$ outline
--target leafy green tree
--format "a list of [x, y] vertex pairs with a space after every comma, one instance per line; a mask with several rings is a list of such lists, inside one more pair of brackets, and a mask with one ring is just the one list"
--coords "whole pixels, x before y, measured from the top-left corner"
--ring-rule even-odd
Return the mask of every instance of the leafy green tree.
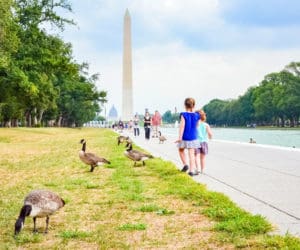
[[275, 106], [273, 101], [274, 97], [274, 93], [273, 90], [275, 86], [275, 83], [269, 80], [270, 76], [269, 74], [261, 83], [259, 87], [255, 89], [254, 94], [254, 101], [255, 115], [258, 120], [263, 124], [261, 125], [271, 125], [273, 121], [276, 114], [276, 106]]
[[12, 11], [13, 4], [12, 0], [0, 0], [0, 94], [0, 121], [3, 121], [5, 126], [10, 126], [10, 121], [9, 117], [11, 114], [14, 118], [17, 112], [14, 111], [18, 108], [16, 103], [11, 103], [16, 101], [13, 95], [13, 89], [8, 79], [8, 78], [12, 76], [11, 72], [12, 63], [11, 54], [17, 50], [19, 44], [19, 40], [17, 36], [17, 25], [14, 21]]
[[[69, 20], [58, 14], [58, 10], [71, 11], [71, 7], [66, 0], [22, 0], [8, 1], [0, 0], [0, 42], [0, 120], [6, 124], [17, 124], [20, 120], [28, 126], [36, 126], [55, 123], [59, 125], [70, 126], [80, 126], [85, 122], [94, 118], [100, 108], [99, 104], [107, 103], [107, 92], [96, 90], [96, 82], [99, 74], [94, 74], [90, 78], [85, 70], [89, 69], [87, 64], [78, 64], [74, 62], [71, 44], [66, 43], [57, 36], [48, 34], [44, 27], [50, 25], [62, 31], [66, 24], [74, 24], [73, 20]], [[18, 41], [23, 43], [18, 47]]]
[[226, 106], [228, 105], [229, 101], [226, 101], [218, 99], [214, 99], [211, 101], [203, 107], [203, 108], [207, 114], [207, 121], [211, 124], [219, 126], [226, 125], [227, 125], [227, 117], [226, 119], [227, 114], [225, 112]]
[[162, 121], [165, 123], [174, 124], [177, 120], [179, 123], [179, 113], [173, 113], [169, 110], [165, 112], [162, 116]]
[[59, 75], [57, 79], [56, 88], [59, 89], [59, 96], [57, 104], [58, 110], [56, 121], [58, 126], [82, 126], [82, 124], [86, 122], [94, 119], [96, 112], [100, 112], [99, 102], [106, 100], [106, 92], [102, 91], [97, 91], [96, 86], [92, 79], [81, 75], [78, 71], [74, 74], [73, 70], [79, 69], [83, 66], [74, 64], [73, 63], [73, 67], [69, 67], [69, 71], [64, 71]]
[[14, 23], [13, 15], [11, 10], [13, 6], [13, 4], [12, 0], [0, 0], [0, 70], [3, 71], [3, 67], [4, 68], [8, 67], [11, 59], [10, 56], [12, 52], [16, 51], [17, 48], [19, 44], [19, 40], [16, 33], [17, 31], [17, 26], [15, 22]]

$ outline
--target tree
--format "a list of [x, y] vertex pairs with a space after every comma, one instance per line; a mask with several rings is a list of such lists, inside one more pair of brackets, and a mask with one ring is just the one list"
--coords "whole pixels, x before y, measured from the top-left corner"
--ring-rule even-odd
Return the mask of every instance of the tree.
[[[46, 25], [51, 25], [62, 31], [66, 24], [74, 24], [73, 20], [68, 20], [57, 14], [57, 9], [71, 11], [71, 7], [66, 0], [15, 0], [13, 5], [12, 0], [6, 1], [0, 0], [0, 12], [1, 16], [0, 23], [0, 92], [0, 120], [6, 124], [18, 124], [20, 120], [25, 122], [27, 126], [36, 126], [55, 123], [66, 126], [81, 126], [84, 122], [94, 118], [96, 114], [100, 109], [99, 103], [103, 105], [107, 100], [107, 92], [96, 90], [97, 73], [89, 77], [86, 71], [89, 66], [85, 63], [79, 64], [74, 62], [71, 44], [66, 43], [57, 36], [48, 34], [45, 29]], [[22, 46], [18, 46], [18, 41], [22, 41]]]
[[17, 48], [19, 44], [19, 40], [16, 33], [17, 31], [17, 26], [13, 19], [13, 16], [11, 10], [13, 6], [12, 0], [0, 0], [0, 55], [0, 70], [2, 71], [3, 69], [8, 67], [11, 59], [10, 56], [12, 52], [16, 51]]
[[174, 124], [177, 120], [179, 123], [179, 114], [177, 113], [173, 113], [169, 110], [167, 111], [163, 114], [162, 119], [164, 123]]
[[227, 120], [228, 122], [227, 115], [225, 112], [225, 109], [229, 102], [230, 101], [226, 101], [218, 99], [214, 99], [211, 101], [203, 107], [203, 108], [207, 114], [207, 119], [210, 124], [219, 125], [227, 125]]

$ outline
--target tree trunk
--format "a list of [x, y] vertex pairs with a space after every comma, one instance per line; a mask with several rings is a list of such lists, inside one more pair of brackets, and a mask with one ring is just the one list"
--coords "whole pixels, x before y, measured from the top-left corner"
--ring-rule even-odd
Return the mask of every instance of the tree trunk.
[[57, 127], [61, 127], [62, 117], [61, 113], [60, 115], [57, 122]]
[[33, 115], [33, 124], [31, 125], [36, 126], [38, 122], [37, 121], [37, 108], [34, 108], [33, 113], [32, 117]]
[[290, 120], [290, 125], [291, 127], [295, 127], [295, 119], [292, 117]]
[[280, 126], [283, 127], [284, 127], [284, 117], [282, 117], [284, 116], [280, 117]]
[[26, 114], [27, 127], [31, 127], [32, 125], [31, 113], [29, 110]]
[[18, 127], [18, 119], [12, 119], [12, 127]]
[[10, 128], [11, 126], [11, 120], [6, 121], [4, 123], [4, 127]]
[[42, 119], [44, 111], [42, 108], [41, 110], [39, 110], [38, 114], [38, 118], [37, 123], [40, 124], [42, 123]]

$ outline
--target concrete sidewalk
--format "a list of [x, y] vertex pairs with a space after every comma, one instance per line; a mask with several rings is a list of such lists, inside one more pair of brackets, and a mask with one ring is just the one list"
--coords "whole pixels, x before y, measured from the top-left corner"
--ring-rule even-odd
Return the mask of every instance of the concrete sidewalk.
[[[253, 214], [259, 214], [267, 218], [276, 228], [275, 233], [284, 234], [288, 232], [296, 236], [300, 236], [300, 150], [271, 147], [266, 147], [254, 144], [246, 144], [216, 141], [212, 140], [209, 144], [209, 153], [207, 157], [206, 169], [204, 174], [192, 177], [196, 181], [206, 185], [208, 189], [220, 192], [225, 194], [241, 207]], [[152, 138], [148, 141], [145, 140], [143, 133], [138, 137], [134, 137], [132, 133], [128, 133], [135, 143], [157, 157], [174, 162], [179, 169], [182, 167], [175, 142], [176, 137], [171, 135], [167, 136], [167, 141], [163, 144], [159, 144], [158, 138]]]

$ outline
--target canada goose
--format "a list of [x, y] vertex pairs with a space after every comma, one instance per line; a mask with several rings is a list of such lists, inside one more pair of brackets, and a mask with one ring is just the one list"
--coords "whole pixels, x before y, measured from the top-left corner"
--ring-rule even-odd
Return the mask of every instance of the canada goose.
[[125, 156], [126, 156], [130, 159], [134, 161], [134, 166], [136, 166], [136, 162], [138, 161], [142, 161], [144, 166], [145, 164], [145, 162], [144, 161], [150, 158], [155, 158], [152, 155], [148, 154], [135, 150], [132, 149], [132, 143], [127, 143], [126, 147], [127, 147], [126, 151], [124, 152]]
[[36, 225], [36, 218], [46, 217], [46, 226], [45, 233], [49, 232], [48, 231], [49, 217], [51, 215], [59, 209], [63, 207], [65, 204], [64, 200], [54, 193], [50, 191], [44, 190], [33, 190], [28, 194], [24, 200], [24, 204], [20, 212], [20, 214], [15, 224], [15, 235], [17, 235], [22, 229], [24, 225], [26, 215], [33, 217], [34, 227], [33, 232], [37, 232]]
[[165, 136], [162, 136], [161, 131], [157, 132], [159, 133], [159, 143], [165, 143], [163, 142], [167, 140]]
[[117, 137], [118, 146], [119, 145], [124, 142], [131, 143], [132, 143], [132, 140], [128, 137], [130, 136], [121, 136], [123, 135]]
[[83, 139], [81, 139], [80, 143], [82, 144], [82, 148], [79, 152], [79, 156], [82, 162], [83, 162], [86, 164], [91, 166], [90, 172], [94, 172], [93, 171], [96, 166], [100, 166], [106, 163], [109, 164], [111, 162], [103, 158], [99, 157], [96, 155], [92, 153], [86, 153], [86, 141]]

